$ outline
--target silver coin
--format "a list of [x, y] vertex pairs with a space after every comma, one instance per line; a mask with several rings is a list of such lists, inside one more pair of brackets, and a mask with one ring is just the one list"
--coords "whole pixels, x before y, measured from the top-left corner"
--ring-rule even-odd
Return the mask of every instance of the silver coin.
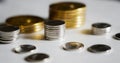
[[63, 40], [64, 39], [65, 27], [65, 22], [60, 20], [51, 20], [53, 21], [49, 21], [45, 23], [45, 39], [48, 40], [57, 40], [55, 39], [59, 40]]
[[117, 40], [120, 40], [120, 33], [118, 33], [114, 35], [113, 38]]
[[19, 27], [12, 26], [8, 26], [4, 25], [5, 26], [0, 26], [0, 41], [3, 43], [9, 43], [13, 42], [17, 39], [19, 32], [20, 32]]
[[36, 53], [31, 55], [30, 55], [25, 58], [26, 61], [29, 62], [48, 62], [49, 61], [48, 58], [49, 60], [49, 55], [44, 53]]
[[93, 34], [98, 35], [106, 34], [110, 32], [111, 30], [111, 25], [107, 23], [93, 23], [92, 26], [92, 30]]
[[15, 48], [13, 48], [13, 51], [16, 53], [23, 53], [30, 52], [36, 49], [36, 46], [32, 45], [24, 44], [26, 45], [21, 45]]
[[90, 52], [95, 53], [99, 53], [106, 52], [111, 50], [111, 47], [107, 45], [103, 44], [98, 44], [90, 46], [87, 50]]
[[63, 44], [63, 49], [69, 51], [73, 50], [77, 50], [84, 47], [84, 45], [82, 43], [78, 42], [70, 42], [66, 43], [64, 46]]
[[0, 26], [0, 31], [3, 32], [14, 32], [19, 30], [19, 27], [11, 26]]

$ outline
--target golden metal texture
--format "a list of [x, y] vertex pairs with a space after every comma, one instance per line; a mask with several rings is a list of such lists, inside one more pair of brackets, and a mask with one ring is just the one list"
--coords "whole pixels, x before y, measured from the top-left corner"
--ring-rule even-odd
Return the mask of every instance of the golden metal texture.
[[70, 42], [66, 43], [63, 47], [64, 50], [74, 50], [79, 49], [84, 47], [84, 44], [83, 44], [79, 42]]
[[79, 27], [83, 25], [85, 21], [86, 6], [86, 5], [82, 3], [72, 2], [62, 2], [60, 3], [51, 4], [50, 7], [49, 13], [50, 11], [49, 18], [51, 20], [61, 20], [65, 21], [67, 29], [68, 28], [75, 28]]
[[6, 24], [8, 25], [17, 26], [20, 28], [20, 32], [23, 33], [31, 33], [35, 32], [40, 31], [44, 28], [44, 20], [41, 18], [36, 16], [24, 15], [20, 15], [22, 16], [17, 16], [11, 17], [6, 20]]

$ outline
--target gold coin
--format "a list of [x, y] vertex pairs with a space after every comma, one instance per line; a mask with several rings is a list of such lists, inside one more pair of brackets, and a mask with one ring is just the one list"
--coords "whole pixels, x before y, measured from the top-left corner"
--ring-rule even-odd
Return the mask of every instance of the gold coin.
[[82, 3], [74, 2], [60, 2], [62, 3], [58, 3], [52, 4], [50, 6], [50, 10], [49, 19], [52, 20], [61, 20], [65, 21], [67, 29], [68, 28], [76, 28], [82, 26], [85, 21], [85, 17], [86, 11], [85, 13], [86, 9], [86, 5]]
[[44, 26], [44, 20], [42, 18], [35, 16], [26, 15], [22, 15], [20, 16], [14, 16], [7, 19], [6, 22], [7, 25], [18, 26], [20, 29], [21, 33], [30, 33], [42, 30]]
[[50, 9], [53, 9], [59, 11], [72, 11], [70, 10], [74, 11], [75, 10], [76, 12], [76, 8], [77, 9], [86, 7], [86, 5], [82, 3], [72, 2], [60, 2], [62, 3], [57, 3], [50, 5]]

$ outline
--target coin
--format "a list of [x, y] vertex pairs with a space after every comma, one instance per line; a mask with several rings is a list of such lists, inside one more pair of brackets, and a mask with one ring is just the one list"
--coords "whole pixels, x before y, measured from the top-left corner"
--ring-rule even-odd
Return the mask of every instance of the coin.
[[37, 16], [27, 15], [22, 15], [18, 16], [14, 16], [7, 19], [6, 22], [7, 25], [18, 26], [20, 28], [20, 32], [23, 33], [31, 33], [35, 32], [40, 31], [43, 29], [44, 25], [44, 20], [41, 18]]
[[109, 33], [111, 30], [111, 25], [107, 23], [93, 23], [92, 26], [92, 30], [93, 34], [97, 35], [101, 35]]
[[78, 42], [70, 42], [66, 43], [63, 47], [63, 49], [69, 51], [73, 50], [77, 50], [84, 47], [84, 45], [82, 43]]
[[49, 55], [44, 53], [35, 53], [26, 57], [25, 58], [26, 61], [29, 62], [45, 62], [49, 59]]
[[18, 37], [19, 32], [19, 30], [20, 32], [19, 27], [11, 26], [4, 25], [0, 26], [0, 42], [3, 43], [11, 43], [15, 41]]
[[65, 21], [66, 25], [66, 28], [76, 28], [81, 26], [85, 23], [82, 22], [85, 22], [86, 6], [84, 3], [72, 2], [61, 2], [59, 3], [55, 3], [50, 5], [50, 9], [49, 12], [50, 12], [49, 17], [50, 20], [61, 20]]
[[107, 45], [103, 44], [96, 44], [91, 46], [87, 49], [89, 52], [96, 53], [106, 52], [112, 49], [111, 48], [111, 47]]
[[117, 40], [120, 40], [120, 33], [116, 33], [113, 37], [114, 38]]
[[26, 45], [21, 45], [15, 48], [13, 48], [13, 52], [18, 53], [24, 53], [32, 51], [36, 49], [37, 48], [33, 45], [25, 44]]

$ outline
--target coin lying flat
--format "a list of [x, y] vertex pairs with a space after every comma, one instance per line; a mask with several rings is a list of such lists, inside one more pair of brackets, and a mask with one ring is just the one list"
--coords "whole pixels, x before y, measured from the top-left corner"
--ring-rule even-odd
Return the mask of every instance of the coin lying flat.
[[117, 39], [115, 40], [120, 40], [120, 33], [118, 33], [114, 35], [113, 38]]
[[85, 46], [81, 43], [77, 42], [70, 42], [66, 43], [63, 47], [64, 50], [70, 50], [68, 51], [72, 50], [76, 50], [84, 47]]
[[90, 52], [95, 53], [107, 52], [107, 51], [111, 50], [111, 47], [107, 45], [101, 44], [98, 44], [90, 46], [87, 50]]
[[26, 57], [25, 58], [26, 61], [29, 62], [41, 62], [42, 60], [42, 62], [47, 60], [49, 57], [49, 55], [42, 53], [36, 53], [31, 55], [30, 55]]
[[32, 51], [36, 49], [37, 48], [33, 45], [20, 45], [20, 46], [13, 49], [14, 52], [17, 53], [23, 53]]

